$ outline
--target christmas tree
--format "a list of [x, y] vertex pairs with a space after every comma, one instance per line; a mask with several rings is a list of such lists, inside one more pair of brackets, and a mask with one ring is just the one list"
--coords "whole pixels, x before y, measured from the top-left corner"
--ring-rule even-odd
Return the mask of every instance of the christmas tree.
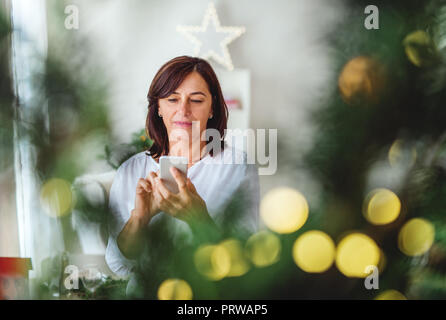
[[[373, 8], [365, 0], [345, 1], [348, 10], [342, 23], [334, 28], [328, 39], [334, 51], [336, 72], [323, 103], [314, 110], [312, 120], [318, 129], [312, 148], [302, 160], [293, 158], [294, 149], [287, 149], [288, 158], [284, 160], [292, 170], [305, 169], [319, 186], [318, 203], [308, 202], [303, 195], [307, 191], [277, 186], [262, 197], [260, 215], [267, 229], [253, 234], [239, 228], [238, 217], [243, 216], [245, 199], [243, 193], [238, 194], [224, 212], [219, 233], [200, 225], [192, 234], [173, 229], [170, 219], [159, 219], [146, 236], [146, 250], [138, 260], [135, 272], [128, 280], [108, 280], [97, 290], [95, 298], [190, 299], [308, 299], [335, 298], [366, 299], [446, 299], [446, 224], [443, 216], [446, 208], [446, 110], [442, 104], [446, 95], [446, 1], [375, 1]], [[61, 196], [56, 210], [48, 204], [52, 217], [61, 223], [66, 251], [75, 250], [77, 241], [69, 221], [73, 206], [93, 222], [107, 226], [108, 209], [90, 203], [79, 193], [75, 204], [70, 185], [84, 170], [85, 161], [78, 161], [82, 148], [100, 130], [106, 138], [104, 157], [114, 169], [131, 155], [150, 147], [150, 139], [141, 132], [135, 133], [133, 140], [119, 152], [108, 140], [109, 127], [105, 101], [106, 87], [98, 71], [95, 76], [85, 70], [87, 58], [81, 55], [70, 63], [49, 52], [43, 72], [34, 80], [37, 88], [34, 104], [48, 106], [46, 115], [34, 114], [32, 123], [26, 123], [13, 112], [14, 101], [12, 79], [2, 76], [0, 84], [1, 95], [0, 140], [2, 150], [12, 151], [14, 120], [19, 134], [30, 139], [36, 151], [35, 171], [40, 180], [39, 192], [44, 200], [56, 193]], [[51, 298], [51, 276], [43, 276], [37, 298]], [[85, 44], [71, 39], [65, 30], [60, 34], [73, 40], [64, 44], [73, 52], [85, 52]], [[3, 74], [9, 74], [8, 48], [5, 44], [0, 53], [0, 64]], [[10, 28], [6, 20], [0, 20], [0, 40], [9, 39]], [[1, 169], [13, 165], [12, 152], [5, 152], [0, 160]], [[85, 291], [82, 297], [91, 298]], [[64, 12], [61, 4], [57, 12]], [[63, 25], [60, 20], [52, 23]]]
[[[342, 24], [336, 27], [329, 38], [337, 58], [337, 77], [332, 80], [331, 90], [324, 103], [315, 110], [313, 120], [318, 128], [314, 146], [304, 158], [304, 162], [294, 161], [295, 169], [306, 167], [321, 186], [318, 206], [310, 206], [299, 191], [287, 188], [272, 189], [262, 200], [261, 215], [268, 229], [246, 238], [232, 236], [233, 249], [226, 247], [227, 262], [220, 250], [220, 260], [213, 260], [219, 246], [228, 246], [222, 241], [216, 247], [195, 250], [195, 267], [213, 283], [172, 270], [170, 276], [176, 279], [151, 284], [152, 288], [159, 286], [158, 297], [165, 292], [174, 293], [166, 298], [189, 297], [193, 290], [194, 298], [284, 298], [421, 299], [446, 297], [445, 272], [446, 259], [444, 211], [446, 199], [445, 173], [446, 137], [444, 122], [446, 115], [442, 102], [446, 91], [444, 38], [446, 5], [444, 1], [377, 1], [367, 22], [379, 28], [365, 26], [367, 1], [348, 1], [348, 14]], [[232, 263], [241, 264], [246, 257], [249, 267], [236, 277], [220, 276], [231, 272]], [[184, 257], [193, 271], [192, 250]], [[246, 248], [244, 255], [237, 254], [239, 246]], [[155, 290], [148, 295], [154, 298]], [[225, 260], [230, 267], [225, 269]]]
[[[339, 269], [346, 277], [333, 294], [337, 297], [366, 298], [375, 296], [389, 290], [397, 290], [410, 299], [446, 298], [445, 273], [445, 226], [443, 217], [445, 210], [445, 126], [446, 112], [442, 105], [446, 91], [444, 37], [446, 8], [444, 1], [379, 1], [375, 3], [379, 13], [379, 30], [361, 27], [365, 16], [358, 14], [369, 5], [364, 1], [349, 1], [351, 10], [343, 25], [336, 28], [331, 40], [338, 53], [338, 78], [333, 80], [332, 93], [325, 104], [315, 111], [314, 119], [318, 126], [318, 134], [313, 148], [306, 157], [306, 164], [323, 187], [322, 197], [320, 227], [335, 239], [346, 239], [345, 234], [352, 230], [367, 235], [379, 248], [379, 290], [365, 290], [363, 281], [352, 281], [347, 270]], [[336, 266], [342, 265], [340, 248], [338, 243]], [[364, 252], [356, 252], [355, 259], [367, 259]], [[397, 298], [394, 291], [386, 292], [392, 297]]]
[[444, 212], [446, 195], [445, 176], [446, 136], [443, 122], [446, 118], [442, 102], [446, 90], [444, 38], [446, 23], [446, 4], [441, 1], [376, 2], [369, 18], [363, 11], [369, 5], [364, 1], [348, 1], [346, 18], [333, 31], [328, 40], [335, 50], [337, 72], [324, 103], [315, 110], [313, 120], [318, 129], [313, 148], [305, 155], [304, 160], [286, 159], [293, 168], [305, 168], [312, 173], [312, 178], [321, 186], [318, 205], [309, 204], [298, 190], [279, 187], [268, 192], [261, 201], [261, 216], [267, 228], [253, 235], [237, 230], [237, 217], [243, 214], [243, 196], [236, 198], [226, 211], [225, 227], [220, 234], [206, 233], [206, 227], [189, 242], [187, 234], [174, 234], [167, 220], [161, 220], [147, 237], [148, 251], [139, 258], [139, 264], [127, 287], [127, 298], [169, 299], [310, 299], [333, 298], [370, 299], [418, 299], [446, 297], [445, 274], [446, 257]]

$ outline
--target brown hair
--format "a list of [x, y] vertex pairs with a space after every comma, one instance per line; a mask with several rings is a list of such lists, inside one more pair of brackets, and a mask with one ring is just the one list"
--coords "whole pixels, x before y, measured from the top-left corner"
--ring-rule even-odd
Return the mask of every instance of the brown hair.
[[[156, 159], [163, 155], [167, 155], [169, 151], [169, 144], [167, 132], [162, 119], [158, 115], [159, 104], [158, 103], [159, 99], [166, 98], [174, 92], [191, 72], [198, 72], [206, 82], [209, 90], [212, 96], [212, 111], [213, 117], [207, 121], [207, 129], [212, 128], [218, 130], [223, 139], [225, 131], [227, 127], [228, 111], [217, 76], [209, 63], [201, 58], [185, 56], [179, 56], [167, 62], [159, 69], [152, 82], [147, 97], [149, 102], [146, 123], [146, 134], [153, 140], [153, 144], [149, 149], [151, 156]], [[221, 151], [224, 147], [224, 142], [221, 140]], [[213, 151], [209, 150], [212, 157]]]

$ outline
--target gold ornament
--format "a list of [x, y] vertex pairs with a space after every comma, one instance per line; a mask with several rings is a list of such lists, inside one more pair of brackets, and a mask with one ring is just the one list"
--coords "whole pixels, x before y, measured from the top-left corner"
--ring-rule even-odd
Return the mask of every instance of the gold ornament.
[[344, 67], [340, 74], [338, 81], [339, 90], [344, 101], [348, 104], [373, 104], [378, 102], [385, 85], [385, 70], [382, 64], [372, 58], [364, 56], [359, 56], [349, 61]]
[[432, 40], [428, 34], [422, 30], [418, 30], [413, 32], [406, 36], [403, 42], [405, 49], [406, 54], [408, 58], [415, 66], [420, 67], [426, 66], [430, 65], [435, 62], [436, 53], [436, 49], [434, 44]]

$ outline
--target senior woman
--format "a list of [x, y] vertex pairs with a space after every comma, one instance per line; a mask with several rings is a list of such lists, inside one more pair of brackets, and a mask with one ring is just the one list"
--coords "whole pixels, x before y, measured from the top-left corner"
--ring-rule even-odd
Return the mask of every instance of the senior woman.
[[[111, 270], [120, 277], [130, 274], [144, 246], [144, 232], [149, 232], [155, 221], [162, 216], [174, 220], [176, 224], [193, 232], [194, 226], [207, 225], [212, 228], [220, 228], [220, 216], [234, 197], [242, 192], [247, 195], [243, 202], [243, 215], [240, 220], [246, 231], [254, 232], [258, 230], [259, 203], [259, 187], [258, 170], [255, 164], [248, 164], [246, 153], [225, 144], [223, 139], [227, 125], [228, 112], [218, 80], [210, 64], [203, 59], [185, 56], [181, 56], [173, 59], [164, 64], [154, 77], [148, 93], [149, 106], [146, 122], [146, 131], [154, 142], [149, 150], [135, 155], [122, 164], [118, 169], [110, 191], [109, 205], [111, 213], [109, 225], [109, 237], [106, 253], [106, 261]], [[171, 172], [178, 185], [179, 193], [171, 193], [159, 175], [159, 158], [166, 155], [171, 156], [185, 156], [188, 160], [187, 176], [172, 167]], [[209, 150], [206, 139], [202, 139], [206, 130], [213, 130], [219, 134], [218, 148]], [[194, 134], [194, 130], [198, 130], [200, 134]]]

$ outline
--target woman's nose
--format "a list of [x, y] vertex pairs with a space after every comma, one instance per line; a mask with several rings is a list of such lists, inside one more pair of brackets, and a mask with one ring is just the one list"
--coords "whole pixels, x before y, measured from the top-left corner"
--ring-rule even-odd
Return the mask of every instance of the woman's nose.
[[190, 105], [187, 99], [182, 99], [180, 102], [180, 107], [179, 107], [181, 112], [185, 115], [187, 115], [190, 111]]

